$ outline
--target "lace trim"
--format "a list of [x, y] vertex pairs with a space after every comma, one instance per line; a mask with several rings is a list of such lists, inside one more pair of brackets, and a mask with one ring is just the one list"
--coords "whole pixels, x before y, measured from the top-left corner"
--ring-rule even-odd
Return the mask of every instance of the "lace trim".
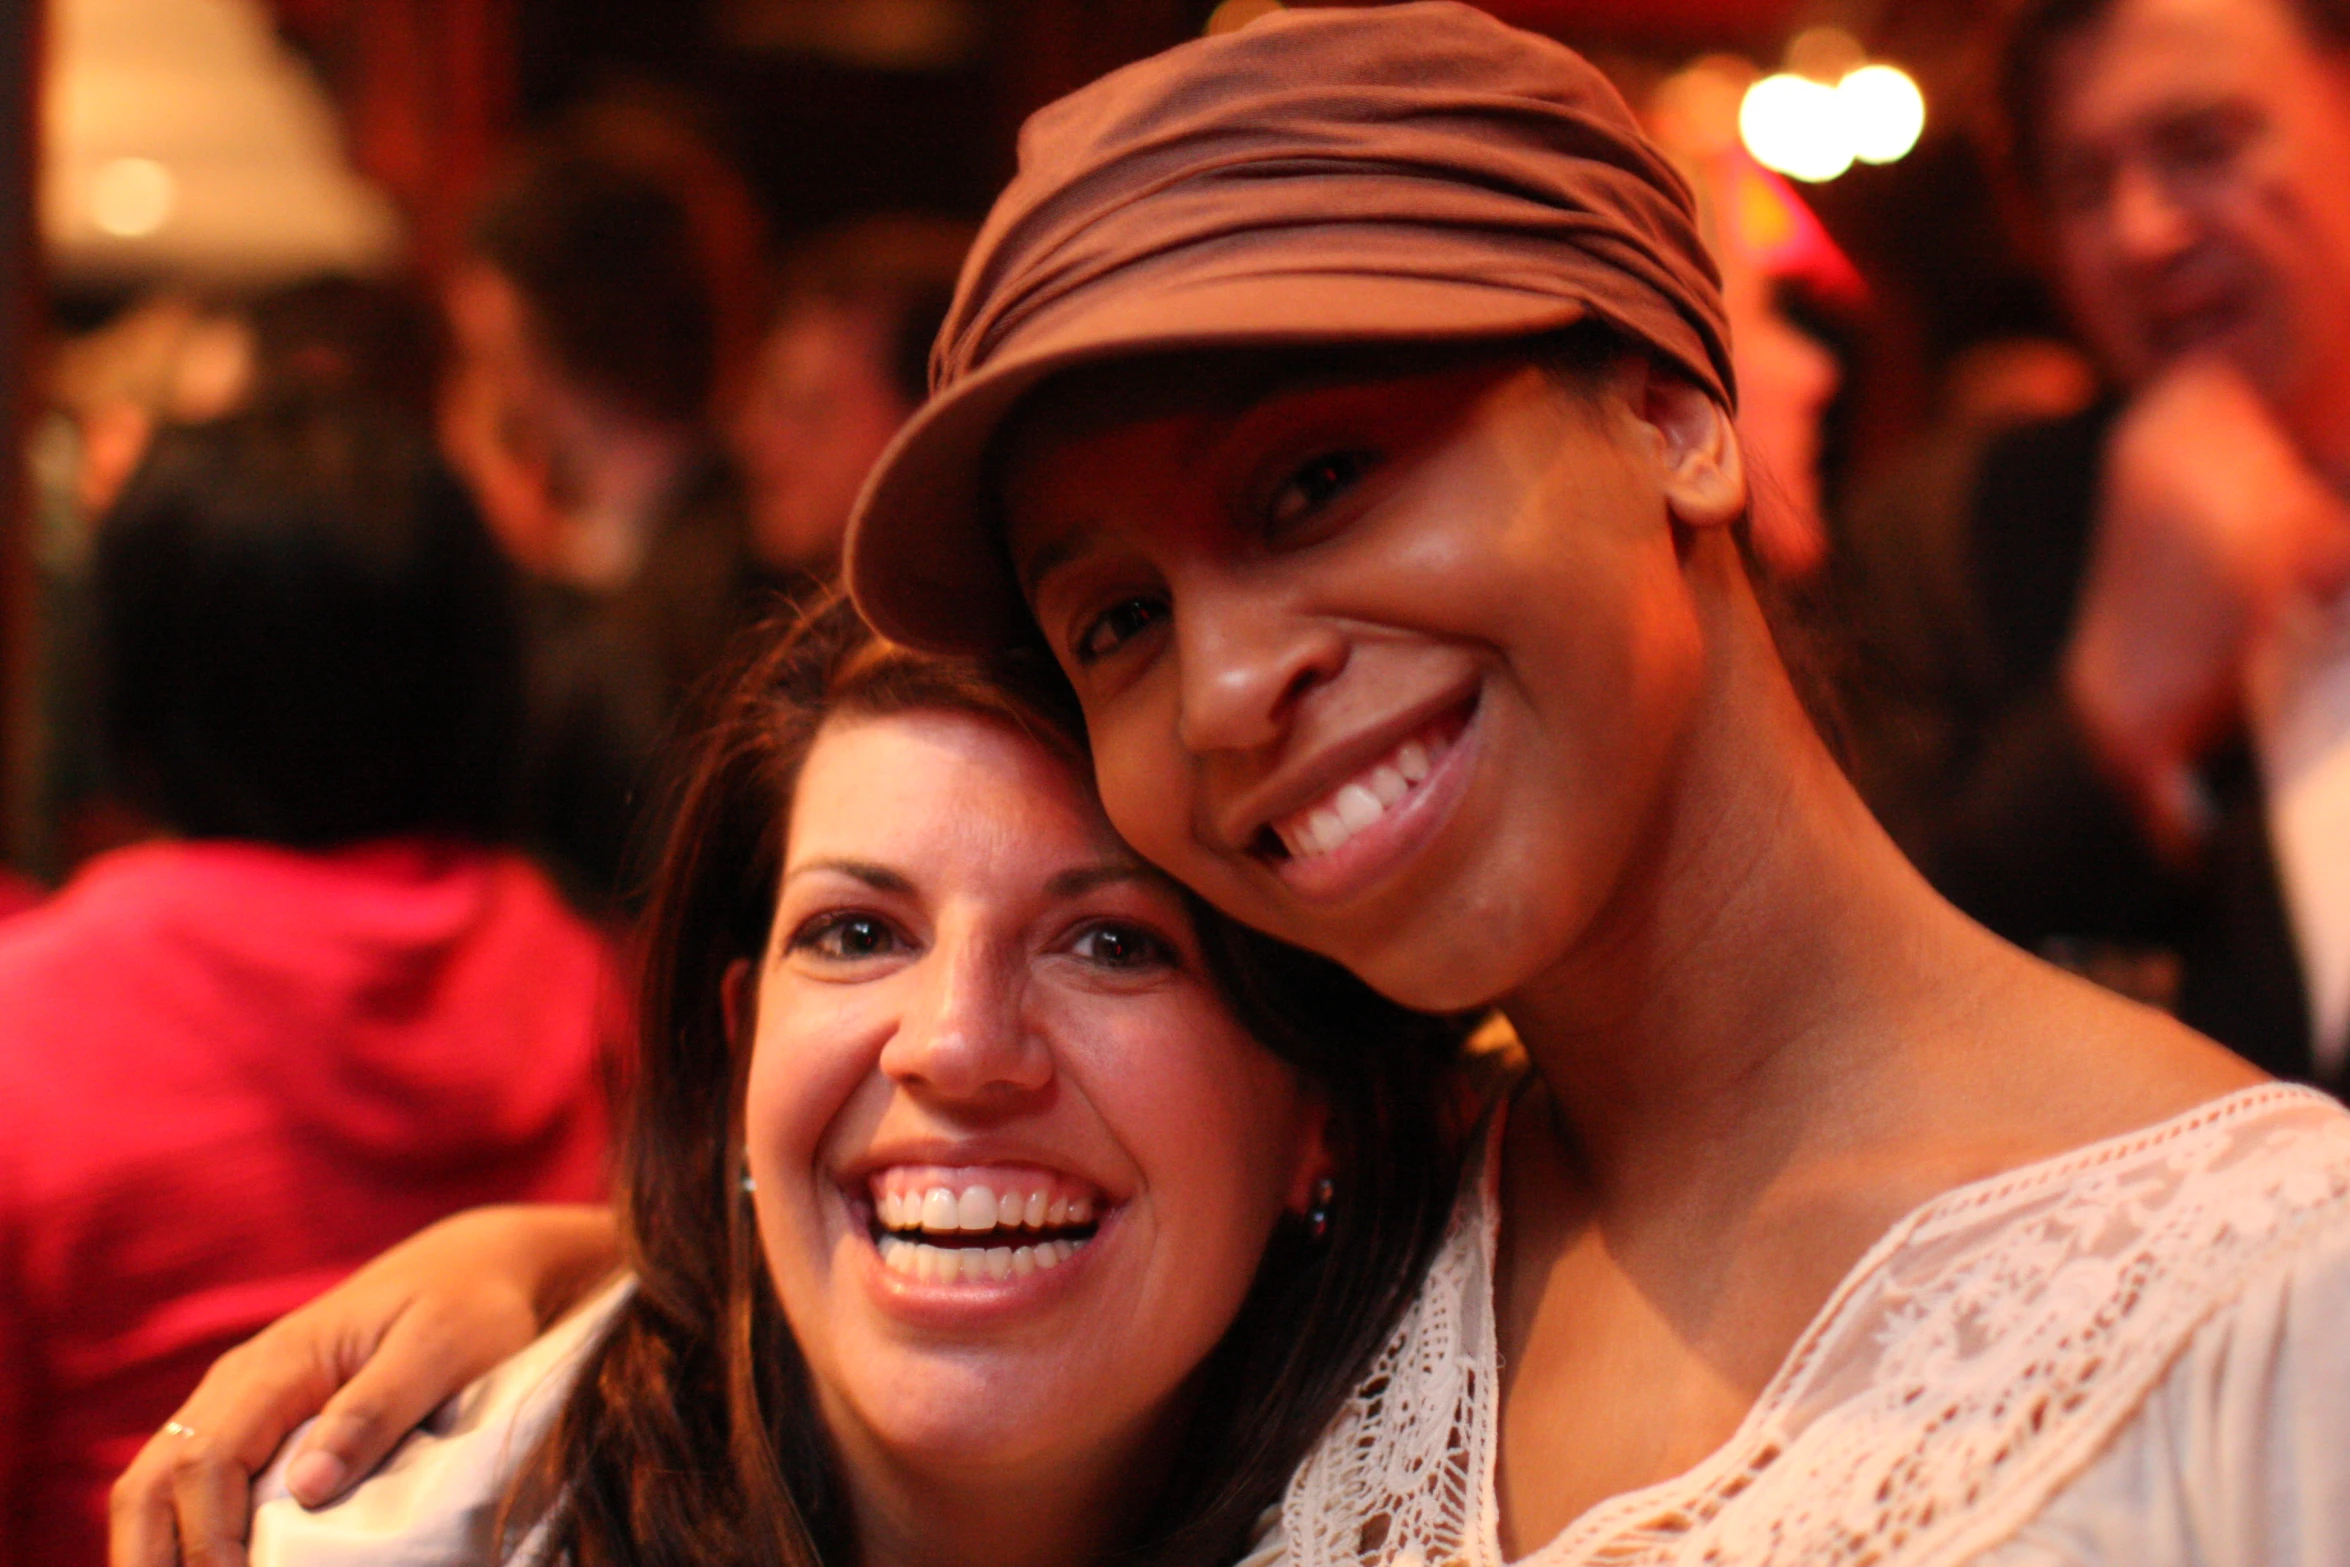
[[[2317, 1223], [2350, 1221], [2350, 1115], [2315, 1091], [2270, 1085], [2229, 1095], [2168, 1122], [1953, 1190], [1900, 1220], [1846, 1277], [1728, 1443], [1685, 1475], [1602, 1503], [1520, 1567], [1803, 1563], [1939, 1567], [1985, 1551], [2034, 1514], [2100, 1450], [2166, 1371], [2188, 1337], [2262, 1265], [2283, 1255]], [[1319, 1567], [1456, 1563], [1501, 1567], [1494, 1475], [1496, 1370], [1491, 1295], [1500, 1127], [1495, 1125], [1416, 1304], [1292, 1484], [1281, 1514], [1289, 1561]]]

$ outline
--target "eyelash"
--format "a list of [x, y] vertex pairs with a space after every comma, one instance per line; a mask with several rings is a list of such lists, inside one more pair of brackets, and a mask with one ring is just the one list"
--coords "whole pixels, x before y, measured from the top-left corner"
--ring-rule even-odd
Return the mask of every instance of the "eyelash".
[[[1177, 955], [1171, 944], [1146, 928], [1126, 922], [1104, 920], [1087, 925], [1076, 933], [1069, 944], [1072, 951], [1083, 960], [1117, 971], [1132, 971], [1147, 967], [1176, 967]], [[1125, 958], [1090, 957], [1081, 949], [1094, 937], [1115, 937], [1134, 944], [1137, 950]]]
[[[891, 922], [877, 915], [853, 911], [841, 911], [817, 916], [802, 925], [790, 938], [788, 951], [810, 953], [827, 961], [848, 963], [893, 955], [908, 949], [913, 944]], [[888, 949], [855, 952], [835, 950], [835, 939], [857, 925], [871, 927], [883, 935], [891, 944]]]
[[[1363, 449], [1325, 451], [1296, 466], [1268, 497], [1262, 509], [1267, 534], [1276, 540], [1287, 536], [1300, 524], [1352, 489], [1376, 465], [1376, 455]], [[1288, 502], [1294, 492], [1299, 502], [1293, 508]]]
[[[1087, 622], [1072, 643], [1072, 657], [1079, 666], [1088, 667], [1109, 656], [1164, 617], [1164, 604], [1148, 597], [1133, 595], [1117, 601]], [[1140, 609], [1150, 617], [1145, 621], [1111, 633], [1112, 622], [1126, 612]], [[1104, 641], [1105, 634], [1110, 634], [1113, 640]]]

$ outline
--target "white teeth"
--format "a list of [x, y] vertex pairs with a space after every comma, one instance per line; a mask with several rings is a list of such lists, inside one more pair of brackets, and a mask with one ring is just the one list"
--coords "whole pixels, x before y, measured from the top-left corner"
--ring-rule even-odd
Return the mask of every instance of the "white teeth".
[[1042, 1189], [1029, 1193], [1024, 1203], [1021, 1220], [1028, 1229], [1041, 1228], [1045, 1221], [1048, 1200], [1047, 1193]]
[[1325, 801], [1276, 825], [1276, 830], [1292, 858], [1309, 858], [1332, 852], [1408, 797], [1413, 787], [1428, 777], [1446, 747], [1415, 740], [1404, 742], [1389, 758], [1335, 790]]
[[947, 1284], [997, 1282], [1056, 1268], [1074, 1256], [1087, 1242], [1056, 1239], [1019, 1247], [965, 1248], [938, 1247], [885, 1234], [878, 1246], [883, 1266], [892, 1273], [918, 1282]]
[[1093, 1215], [1093, 1205], [1091, 1199], [1086, 1197], [1079, 1197], [1071, 1200], [1066, 1222], [1071, 1225], [1081, 1225], [1091, 1222]]
[[1066, 1198], [1057, 1195], [1051, 1198], [1046, 1210], [1045, 1224], [1056, 1227], [1066, 1223], [1069, 1204]]
[[1384, 807], [1375, 794], [1361, 784], [1348, 784], [1338, 792], [1335, 803], [1339, 815], [1349, 833], [1358, 832], [1380, 818], [1384, 813]]
[[1314, 811], [1309, 819], [1308, 828], [1313, 852], [1327, 852], [1345, 841], [1351, 834], [1342, 816], [1334, 809], [1325, 808]]
[[932, 1231], [949, 1231], [960, 1229], [959, 1206], [955, 1195], [945, 1187], [931, 1188], [924, 1198], [920, 1227]]
[[991, 1189], [980, 1186], [970, 1186], [962, 1192], [958, 1206], [958, 1223], [960, 1229], [968, 1231], [991, 1230], [996, 1226], [997, 1202], [995, 1194]]

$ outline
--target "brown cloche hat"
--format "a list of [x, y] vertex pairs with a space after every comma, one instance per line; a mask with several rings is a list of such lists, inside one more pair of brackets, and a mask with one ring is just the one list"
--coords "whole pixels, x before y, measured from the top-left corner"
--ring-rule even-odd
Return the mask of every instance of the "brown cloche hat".
[[1603, 76], [1574, 52], [1449, 0], [1391, 6], [1278, 12], [1235, 32], [1194, 41], [1114, 72], [1036, 113], [1021, 132], [1018, 171], [979, 233], [931, 358], [932, 396], [881, 457], [858, 502], [846, 546], [846, 573], [858, 606], [883, 634], [926, 649], [982, 651], [1026, 634], [1027, 614], [983, 492], [988, 445], [1018, 401], [1055, 372], [1106, 359], [1193, 348], [1490, 340], [1537, 334], [1593, 316], [1668, 359], [1729, 408], [1734, 389], [1718, 275], [1701, 242], [1690, 191]]

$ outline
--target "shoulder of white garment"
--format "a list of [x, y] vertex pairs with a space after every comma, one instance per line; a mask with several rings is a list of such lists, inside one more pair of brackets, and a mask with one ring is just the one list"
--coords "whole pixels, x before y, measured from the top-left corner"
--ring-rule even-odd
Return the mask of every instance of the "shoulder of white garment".
[[[1960, 1562], [2313, 1567], [2350, 1561], [2350, 1226], [2350, 1113], [2315, 1091], [2275, 1086], [2240, 1091], [2167, 1122], [1945, 1193], [1895, 1226], [1840, 1286], [1729, 1444], [1683, 1475], [1599, 1505], [1519, 1567], [1593, 1567], [1602, 1561], [1943, 1567]], [[1294, 1479], [1279, 1524], [1248, 1561], [1334, 1567], [1412, 1560], [1500, 1567], [1495, 1479], [1498, 1417], [1490, 1292], [1494, 1192], [1473, 1180], [1444, 1251], [1368, 1382]]]
[[2350, 1213], [2338, 1212], [2257, 1271], [2189, 1339], [2168, 1372], [2101, 1454], [2001, 1548], [1982, 1558], [1982, 1567], [2046, 1567], [2083, 1562], [2128, 1562], [2140, 1567], [2327, 1567], [2350, 1561]]
[[[496, 1561], [494, 1526], [508, 1483], [563, 1404], [587, 1355], [635, 1286], [624, 1277], [598, 1293], [519, 1353], [468, 1387], [398, 1447], [379, 1470], [337, 1502], [315, 1511], [303, 1508], [285, 1489], [281, 1472], [292, 1440], [255, 1485], [250, 1567], [469, 1567]], [[537, 1552], [527, 1543], [510, 1560], [535, 1561]]]

